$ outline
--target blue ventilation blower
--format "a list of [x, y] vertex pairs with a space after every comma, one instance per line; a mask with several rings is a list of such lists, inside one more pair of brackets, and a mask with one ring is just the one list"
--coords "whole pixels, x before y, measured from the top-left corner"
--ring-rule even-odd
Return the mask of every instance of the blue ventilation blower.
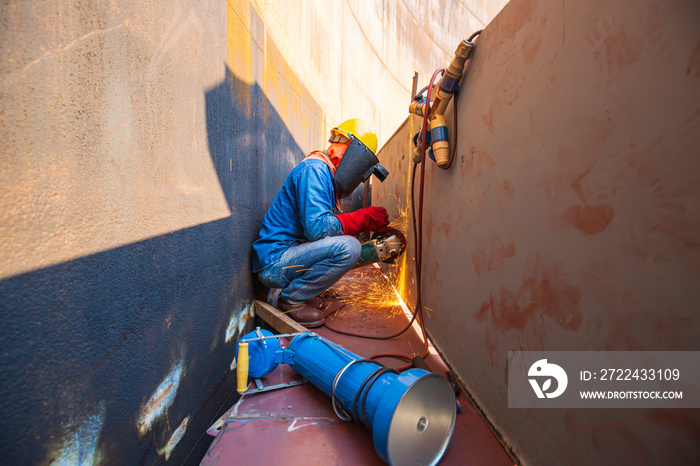
[[[345, 421], [363, 422], [371, 429], [375, 448], [382, 459], [393, 465], [414, 464], [427, 465], [437, 464], [444, 455], [453, 434], [456, 417], [456, 402], [453, 388], [444, 376], [415, 368], [399, 373], [372, 360], [363, 359], [313, 332], [287, 335], [272, 335], [269, 331], [259, 329], [242, 337], [237, 348], [238, 368], [248, 366], [247, 371], [238, 374], [240, 384], [242, 376], [247, 387], [247, 373], [257, 378], [274, 370], [280, 362], [286, 363], [330, 397], [336, 414]], [[281, 348], [277, 339], [284, 336], [294, 336], [287, 349]]]

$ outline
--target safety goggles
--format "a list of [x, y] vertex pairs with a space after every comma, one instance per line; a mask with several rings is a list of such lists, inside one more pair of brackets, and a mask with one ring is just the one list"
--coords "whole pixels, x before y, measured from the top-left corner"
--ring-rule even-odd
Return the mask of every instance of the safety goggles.
[[351, 140], [350, 139], [342, 135], [338, 134], [335, 135], [330, 137], [329, 141], [327, 142], [332, 143], [339, 143], [343, 144], [348, 142]]

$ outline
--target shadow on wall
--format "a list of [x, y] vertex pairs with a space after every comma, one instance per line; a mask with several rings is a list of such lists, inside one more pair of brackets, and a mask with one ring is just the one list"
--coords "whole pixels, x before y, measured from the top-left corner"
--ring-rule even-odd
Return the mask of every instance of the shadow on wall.
[[211, 422], [234, 389], [229, 376], [236, 337], [242, 330], [254, 295], [249, 255], [263, 216], [287, 174], [303, 154], [259, 87], [241, 82], [227, 68], [225, 80], [205, 93], [206, 119], [211, 157], [232, 212], [232, 216], [0, 281], [0, 299], [3, 321], [0, 333], [2, 419], [1, 455], [8, 464], [50, 463], [54, 461], [81, 464], [99, 461], [128, 464], [153, 464], [169, 459], [179, 464], [184, 461]]
[[[258, 85], [247, 85], [241, 81], [226, 67], [225, 81], [206, 93], [206, 114], [210, 153], [220, 181], [223, 192], [235, 217], [245, 222], [247, 214], [235, 210], [249, 210], [257, 213], [263, 205], [263, 213], [271, 203], [289, 172], [305, 155], [292, 136], [282, 120]], [[263, 216], [259, 217], [255, 231], [256, 235]]]

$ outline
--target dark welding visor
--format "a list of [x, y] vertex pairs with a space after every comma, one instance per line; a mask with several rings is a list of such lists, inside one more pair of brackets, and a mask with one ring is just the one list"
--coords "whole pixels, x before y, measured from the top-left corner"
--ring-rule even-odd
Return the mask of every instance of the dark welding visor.
[[339, 198], [345, 198], [351, 195], [356, 188], [373, 174], [383, 182], [390, 173], [384, 167], [380, 165], [378, 158], [358, 139], [352, 138], [341, 160], [336, 169], [335, 176], [335, 187]]

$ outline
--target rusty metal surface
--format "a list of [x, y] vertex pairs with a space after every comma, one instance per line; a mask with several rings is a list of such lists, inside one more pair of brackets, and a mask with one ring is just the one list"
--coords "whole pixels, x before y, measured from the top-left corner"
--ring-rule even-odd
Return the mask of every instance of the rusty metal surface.
[[[276, 464], [284, 461], [290, 464], [359, 464], [374, 465], [384, 464], [375, 452], [370, 432], [359, 424], [343, 422], [335, 415], [329, 398], [310, 383], [300, 386], [264, 393], [245, 395], [224, 415], [225, 423], [202, 461], [201, 465]], [[374, 282], [385, 280], [377, 268], [370, 266], [351, 271], [334, 288], [349, 302], [330, 322], [336, 328], [358, 332], [390, 332], [401, 329], [408, 321], [403, 315], [387, 320], [387, 314], [396, 313], [394, 301], [374, 293], [383, 293], [384, 287]], [[464, 411], [458, 415], [453, 439], [441, 464], [454, 465], [469, 464], [492, 465], [508, 465], [513, 463], [486, 425], [464, 396], [458, 398]], [[412, 354], [423, 347], [416, 333], [411, 331], [394, 340], [371, 340], [339, 335], [322, 326], [314, 331], [361, 356], [368, 356], [382, 352], [395, 352]], [[263, 378], [265, 384], [276, 384], [300, 378], [288, 366], [282, 365]], [[444, 373], [446, 369], [437, 356], [430, 354], [427, 359], [429, 366], [435, 371]], [[381, 361], [395, 367], [403, 362], [388, 359]], [[364, 303], [360, 296], [367, 298]]]
[[[373, 449], [371, 437], [362, 425], [351, 423], [345, 423], [336, 417], [328, 397], [309, 383], [272, 392], [244, 395], [228, 414], [224, 424], [201, 463], [202, 465], [217, 464], [277, 464], [285, 461], [291, 464], [383, 464]], [[264, 378], [265, 383], [282, 383], [299, 377], [285, 364]]]
[[[433, 311], [427, 325], [436, 345], [522, 462], [530, 464], [695, 464], [700, 456], [700, 417], [696, 410], [516, 410], [507, 408], [506, 358], [508, 350], [699, 350], [700, 330], [696, 304], [700, 301], [700, 159], [700, 4], [692, 1], [622, 0], [599, 2], [572, 1], [555, 2], [512, 0], [482, 33], [460, 89], [458, 145], [454, 166], [445, 173], [428, 161], [426, 184], [423, 297]], [[407, 122], [378, 155], [393, 176], [373, 188], [374, 203], [387, 205], [391, 213], [408, 200], [410, 156], [407, 148], [411, 122]], [[404, 271], [405, 295], [412, 296], [413, 266]], [[448, 115], [450, 135], [455, 133]]]

